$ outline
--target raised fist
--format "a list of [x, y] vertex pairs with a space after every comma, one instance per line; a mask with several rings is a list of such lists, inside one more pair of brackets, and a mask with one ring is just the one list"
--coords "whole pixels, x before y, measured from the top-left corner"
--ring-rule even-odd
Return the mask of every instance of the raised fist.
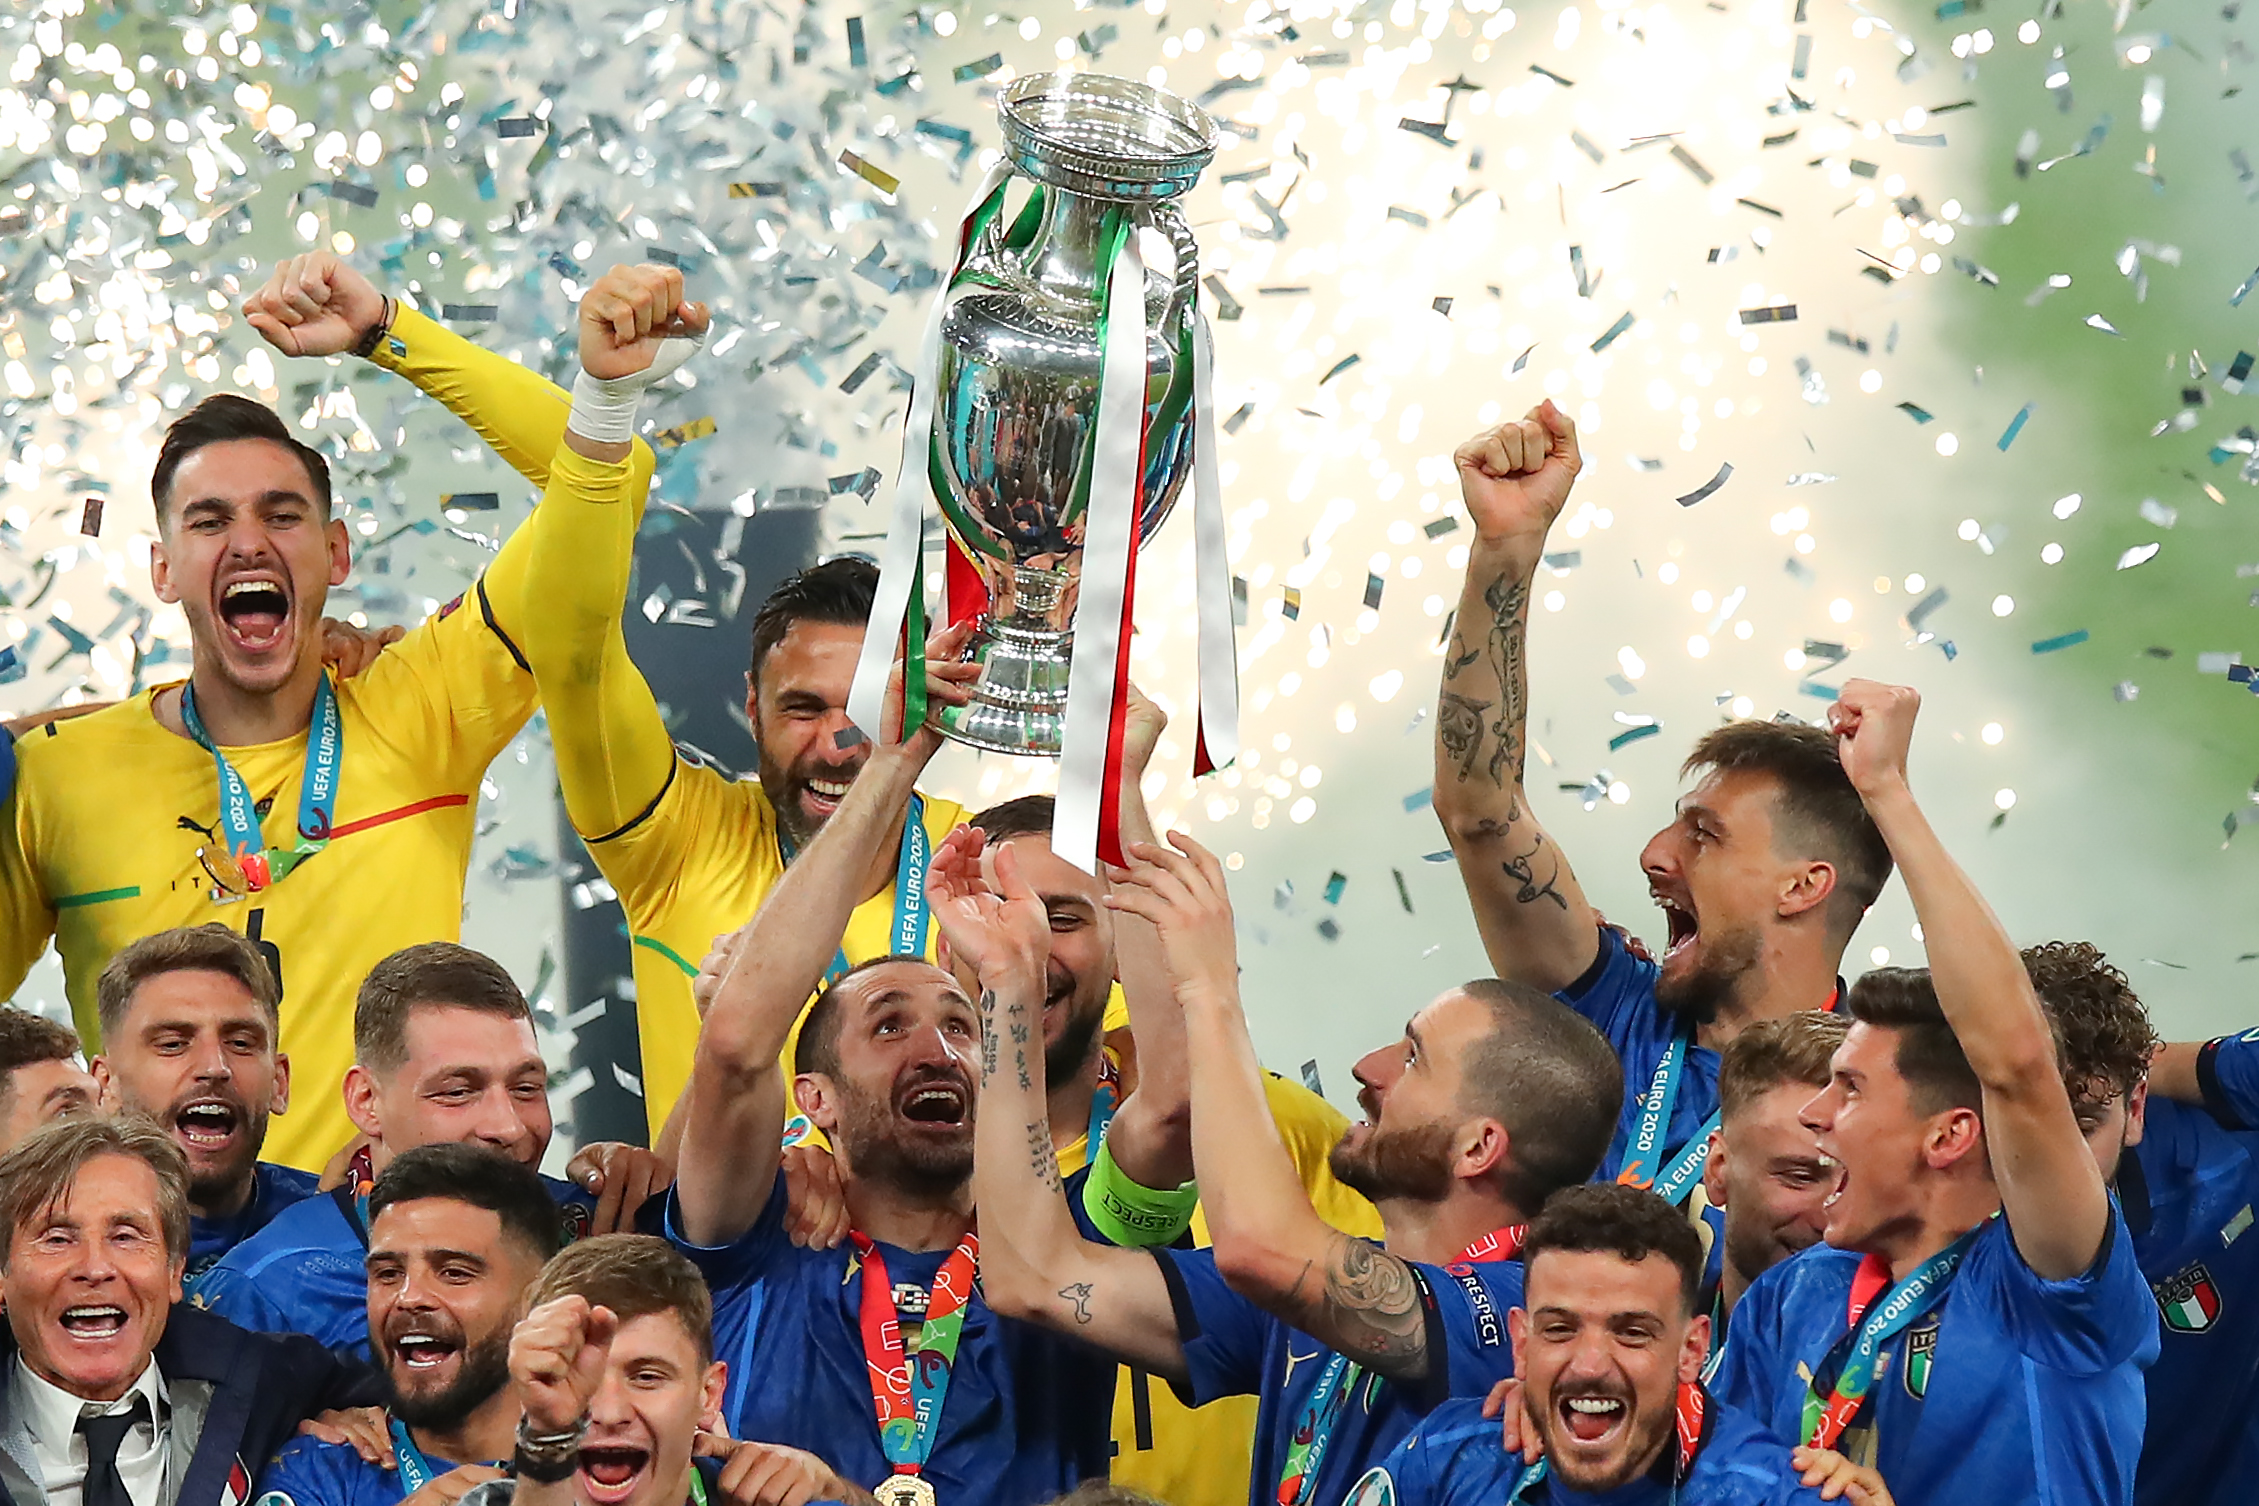
[[291, 257], [277, 265], [265, 284], [243, 302], [245, 320], [271, 345], [291, 356], [328, 356], [353, 350], [384, 315], [384, 299], [366, 277], [329, 252], [312, 252]]
[[541, 1305], [519, 1322], [512, 1334], [508, 1356], [509, 1373], [529, 1430], [540, 1434], [560, 1433], [572, 1428], [585, 1417], [604, 1377], [611, 1343], [619, 1328], [618, 1317], [608, 1308], [592, 1305], [582, 1296], [570, 1295]]
[[1516, 541], [1537, 547], [1562, 509], [1582, 463], [1574, 422], [1548, 399], [1520, 420], [1503, 423], [1461, 445], [1454, 456], [1466, 505], [1483, 543]]
[[1861, 797], [1868, 797], [1906, 782], [1911, 736], [1920, 704], [1920, 694], [1911, 688], [1862, 679], [1847, 680], [1828, 713], [1844, 772]]
[[579, 342], [582, 367], [590, 376], [608, 380], [633, 376], [651, 369], [666, 338], [700, 336], [708, 327], [711, 319], [705, 304], [685, 301], [683, 276], [677, 268], [651, 265], [616, 265], [603, 275], [581, 300]]

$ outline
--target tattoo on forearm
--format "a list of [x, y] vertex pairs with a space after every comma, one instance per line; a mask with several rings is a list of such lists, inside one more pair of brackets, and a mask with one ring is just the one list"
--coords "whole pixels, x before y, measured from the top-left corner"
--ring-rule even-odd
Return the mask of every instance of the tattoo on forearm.
[[1053, 1147], [1047, 1119], [1039, 1119], [1027, 1125], [1028, 1146], [1032, 1168], [1043, 1183], [1055, 1193], [1063, 1189], [1057, 1166], [1057, 1155]]
[[995, 994], [993, 990], [983, 991], [980, 1004], [982, 1047], [982, 1074], [984, 1083], [996, 1076], [998, 1067], [999, 1041], [994, 1019]]
[[1437, 735], [1446, 755], [1459, 764], [1459, 777], [1463, 782], [1473, 774], [1483, 732], [1483, 713], [1493, 703], [1473, 699], [1445, 690], [1439, 697]]
[[1423, 1375], [1426, 1364], [1426, 1325], [1419, 1285], [1408, 1264], [1366, 1241], [1337, 1234], [1322, 1271], [1316, 1261], [1307, 1266], [1289, 1296], [1308, 1318], [1300, 1325], [1366, 1366], [1392, 1378], [1403, 1379]]
[[1517, 858], [1508, 859], [1501, 864], [1502, 870], [1521, 885], [1515, 897], [1518, 903], [1529, 904], [1541, 899], [1550, 899], [1565, 911], [1569, 903], [1557, 888], [1562, 866], [1558, 855], [1552, 859], [1549, 873], [1541, 884], [1535, 877], [1533, 863], [1545, 845], [1542, 835], [1529, 852]]
[[1093, 1321], [1089, 1306], [1093, 1291], [1092, 1283], [1080, 1282], [1061, 1288], [1057, 1294], [1073, 1304], [1075, 1321], [1079, 1325], [1088, 1325]]
[[1457, 764], [1460, 781], [1472, 780], [1488, 743], [1486, 772], [1494, 786], [1518, 788], [1523, 778], [1527, 704], [1525, 648], [1529, 582], [1498, 577], [1486, 585], [1482, 597], [1492, 616], [1486, 632], [1478, 641], [1468, 632], [1452, 632], [1443, 677], [1447, 686], [1480, 663], [1494, 676], [1500, 694], [1493, 700], [1446, 689], [1439, 699], [1437, 736], [1445, 756]]

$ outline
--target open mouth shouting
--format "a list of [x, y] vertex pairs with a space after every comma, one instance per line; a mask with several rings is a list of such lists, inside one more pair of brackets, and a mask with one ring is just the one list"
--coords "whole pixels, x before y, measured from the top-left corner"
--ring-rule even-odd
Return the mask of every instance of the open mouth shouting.
[[60, 1328], [74, 1339], [91, 1343], [103, 1343], [118, 1337], [125, 1330], [127, 1315], [123, 1308], [112, 1304], [78, 1304], [65, 1309], [59, 1317]]
[[227, 643], [239, 653], [261, 657], [286, 644], [290, 620], [291, 602], [288, 580], [277, 572], [261, 570], [238, 575], [221, 583], [213, 611]]
[[587, 1444], [580, 1450], [576, 1475], [580, 1499], [606, 1506], [617, 1506], [633, 1497], [649, 1470], [651, 1458], [650, 1450], [623, 1444]]
[[1700, 925], [1698, 917], [1690, 903], [1657, 890], [1651, 891], [1656, 904], [1663, 914], [1668, 928], [1668, 938], [1663, 960], [1667, 964], [1674, 957], [1693, 946], [1699, 937]]
[[1620, 1395], [1591, 1392], [1557, 1394], [1555, 1406], [1557, 1425], [1566, 1438], [1579, 1445], [1597, 1450], [1604, 1449], [1628, 1423], [1631, 1409]]
[[189, 1101], [176, 1109], [173, 1119], [175, 1138], [192, 1159], [209, 1159], [224, 1153], [235, 1143], [245, 1118], [241, 1105], [230, 1098], [206, 1097]]
[[899, 1117], [912, 1123], [944, 1130], [962, 1129], [970, 1122], [972, 1098], [968, 1085], [950, 1077], [927, 1077], [912, 1083], [896, 1094], [895, 1109]]
[[855, 772], [851, 769], [844, 772], [844, 777], [817, 777], [811, 774], [803, 779], [800, 803], [804, 814], [812, 827], [819, 827], [835, 813], [849, 791]]
[[391, 1368], [396, 1377], [412, 1377], [422, 1385], [441, 1380], [452, 1371], [464, 1348], [460, 1335], [438, 1331], [431, 1328], [400, 1325], [386, 1334], [386, 1344], [393, 1362]]

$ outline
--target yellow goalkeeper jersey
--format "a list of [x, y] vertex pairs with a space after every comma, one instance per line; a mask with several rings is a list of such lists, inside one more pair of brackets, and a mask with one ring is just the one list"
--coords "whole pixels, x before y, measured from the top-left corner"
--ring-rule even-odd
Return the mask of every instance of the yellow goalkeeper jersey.
[[[1185, 1407], [1169, 1385], [1139, 1367], [1126, 1365], [1119, 1370], [1114, 1399], [1112, 1479], [1175, 1506], [1246, 1506], [1259, 1399], [1252, 1396], [1222, 1398], [1198, 1409]], [[1266, 1071], [1263, 1080], [1271, 1113], [1318, 1214], [1330, 1225], [1352, 1235], [1379, 1239], [1384, 1230], [1371, 1202], [1333, 1178], [1328, 1157], [1349, 1124], [1345, 1116], [1309, 1089]], [[1081, 1170], [1087, 1161], [1088, 1135], [1066, 1145], [1058, 1156], [1062, 1177]], [[1212, 1242], [1203, 1210], [1196, 1209], [1191, 1231], [1195, 1245], [1206, 1249]]]
[[[316, 1170], [352, 1135], [339, 1088], [352, 1056], [352, 1015], [359, 984], [375, 962], [406, 944], [459, 937], [481, 776], [536, 706], [535, 681], [518, 646], [540, 510], [514, 532], [473, 588], [336, 687], [344, 744], [331, 844], [269, 889], [233, 902], [217, 902], [196, 850], [216, 845], [219, 791], [212, 755], [154, 720], [151, 691], [102, 711], [34, 731], [18, 746], [18, 778], [0, 827], [0, 992], [13, 992], [52, 936], [63, 959], [69, 998], [82, 1040], [98, 1050], [95, 982], [111, 956], [127, 943], [162, 929], [219, 920], [259, 942], [283, 982], [281, 1046], [292, 1058], [293, 1108], [270, 1125], [265, 1158]], [[402, 307], [375, 362], [441, 394], [476, 385], [491, 421], [472, 424], [511, 464], [540, 482], [565, 426], [567, 396], [545, 380]], [[256, 800], [270, 848], [291, 845], [307, 740], [304, 736], [224, 752]], [[640, 444], [631, 469], [647, 479], [652, 455]]]

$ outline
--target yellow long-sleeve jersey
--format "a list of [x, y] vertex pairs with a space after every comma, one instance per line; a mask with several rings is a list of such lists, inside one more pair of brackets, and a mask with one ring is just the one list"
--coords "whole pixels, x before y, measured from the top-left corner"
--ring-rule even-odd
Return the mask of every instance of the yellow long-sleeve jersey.
[[[1113, 1480], [1176, 1506], [1246, 1506], [1259, 1399], [1251, 1396], [1222, 1398], [1198, 1409], [1185, 1407], [1171, 1388], [1137, 1366], [1122, 1366], [1115, 1387]], [[1379, 1239], [1384, 1231], [1371, 1202], [1333, 1178], [1328, 1157], [1349, 1123], [1344, 1115], [1304, 1087], [1266, 1071], [1263, 1080], [1270, 1111], [1318, 1214], [1330, 1225], [1352, 1235]], [[1087, 1164], [1087, 1135], [1063, 1147], [1058, 1160], [1063, 1178]], [[1191, 1232], [1198, 1248], [1213, 1244], [1203, 1209], [1196, 1209]]]
[[[95, 982], [109, 958], [132, 940], [171, 927], [220, 921], [254, 939], [277, 968], [283, 987], [281, 1047], [292, 1059], [294, 1107], [270, 1126], [266, 1158], [316, 1169], [352, 1134], [338, 1086], [352, 1058], [352, 1013], [359, 984], [374, 963], [406, 944], [458, 937], [481, 775], [534, 710], [536, 685], [518, 645], [539, 516], [537, 509], [470, 590], [336, 687], [344, 743], [331, 843], [272, 887], [243, 899], [218, 898], [196, 852], [225, 843], [217, 831], [219, 789], [211, 753], [160, 725], [151, 711], [157, 689], [83, 718], [46, 726], [22, 740], [16, 784], [0, 825], [0, 985], [12, 993], [53, 936], [81, 1039], [99, 1050]], [[482, 435], [507, 455], [547, 458], [564, 431], [565, 396], [550, 384], [403, 308], [377, 361], [432, 386], [474, 381], [493, 396]], [[305, 758], [306, 733], [277, 742], [223, 750], [255, 798], [270, 847], [290, 846]], [[649, 476], [648, 450], [635, 463]]]

